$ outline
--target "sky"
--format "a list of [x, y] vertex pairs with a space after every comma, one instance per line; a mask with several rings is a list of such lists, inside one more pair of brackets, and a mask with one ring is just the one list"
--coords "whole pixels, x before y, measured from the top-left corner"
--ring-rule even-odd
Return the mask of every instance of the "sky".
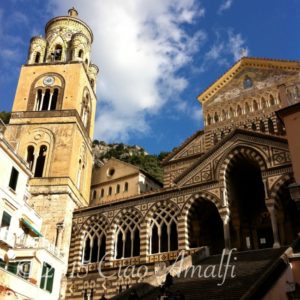
[[92, 48], [92, 62], [99, 66], [100, 72], [97, 82], [97, 107], [94, 138], [108, 142], [121, 142], [144, 147], [147, 152], [157, 154], [163, 151], [169, 151], [178, 146], [203, 126], [201, 106], [196, 97], [237, 61], [242, 56], [261, 57], [296, 60], [300, 60], [300, 0], [253, 0], [249, 1], [235, 0], [55, 0], [8, 0], [0, 2], [0, 110], [11, 111], [21, 65], [26, 63], [30, 38], [37, 35], [43, 35], [46, 22], [56, 16], [66, 15], [68, 9], [74, 6], [79, 11], [79, 17], [93, 29], [94, 41]]

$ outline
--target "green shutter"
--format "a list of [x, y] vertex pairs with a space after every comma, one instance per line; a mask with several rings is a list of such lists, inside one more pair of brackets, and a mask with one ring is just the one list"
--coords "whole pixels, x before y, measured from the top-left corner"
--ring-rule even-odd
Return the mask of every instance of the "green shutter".
[[45, 262], [43, 265], [41, 280], [40, 285], [41, 290], [42, 289], [44, 289], [46, 277], [47, 269], [47, 265]]
[[50, 267], [50, 269], [48, 269], [48, 275], [46, 289], [47, 290], [51, 293], [52, 291], [54, 279], [54, 275], [55, 271], [54, 268]]
[[9, 183], [9, 187], [15, 191], [16, 189], [19, 173], [13, 166], [12, 169]]
[[9, 227], [10, 225], [11, 219], [11, 215], [10, 215], [6, 212], [4, 211], [2, 216], [1, 227]]

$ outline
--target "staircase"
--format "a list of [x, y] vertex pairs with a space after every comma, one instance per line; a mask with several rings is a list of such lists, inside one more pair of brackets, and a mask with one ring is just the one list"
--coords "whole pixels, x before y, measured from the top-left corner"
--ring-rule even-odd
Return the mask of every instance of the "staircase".
[[[230, 258], [229, 265], [225, 279], [223, 284], [222, 284], [228, 256], [224, 256], [222, 267], [220, 267], [221, 255], [216, 255], [210, 256], [202, 260], [201, 263], [194, 266], [194, 274], [192, 269], [185, 271], [174, 277], [173, 284], [170, 288], [171, 293], [175, 293], [178, 289], [185, 297], [185, 300], [212, 300], [251, 299], [256, 300], [261, 299], [266, 291], [272, 286], [275, 281], [286, 268], [286, 263], [279, 257], [285, 252], [286, 248], [279, 248], [277, 249], [270, 249], [256, 250], [241, 252], [233, 252]], [[156, 300], [160, 294], [160, 287], [153, 287], [148, 293], [140, 298], [146, 300]], [[118, 299], [121, 296], [123, 300], [127, 300], [126, 295], [121, 294], [114, 299]], [[139, 289], [137, 285], [136, 289], [139, 295]]]

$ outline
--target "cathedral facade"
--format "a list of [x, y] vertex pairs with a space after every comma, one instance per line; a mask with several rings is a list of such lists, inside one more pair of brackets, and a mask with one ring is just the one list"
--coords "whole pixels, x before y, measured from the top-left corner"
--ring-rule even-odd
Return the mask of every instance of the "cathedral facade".
[[[104, 165], [102, 171], [92, 173], [93, 166], [92, 145], [96, 105], [96, 77], [99, 71], [97, 66], [91, 63], [90, 54], [94, 35], [87, 24], [80, 20], [75, 9], [70, 9], [68, 16], [56, 17], [48, 22], [45, 29], [45, 37], [32, 37], [27, 63], [22, 66], [9, 126], [5, 132], [5, 137], [28, 166], [33, 175], [28, 182], [30, 197], [27, 202], [43, 219], [41, 232], [63, 252], [67, 285], [65, 299], [97, 299], [104, 294], [109, 298], [139, 282], [142, 277], [138, 274], [125, 275], [127, 266], [146, 266], [150, 276], [161, 263], [172, 264], [183, 249], [186, 257], [195, 253], [218, 254], [224, 249], [236, 248], [240, 251], [268, 248], [277, 248], [292, 243], [300, 229], [300, 224], [295, 203], [289, 194], [288, 187], [294, 180], [290, 156], [284, 126], [277, 117], [275, 112], [282, 107], [279, 88], [283, 84], [291, 97], [300, 97], [299, 74], [300, 62], [291, 61], [243, 57], [197, 97], [203, 108], [204, 129], [197, 132], [166, 157], [163, 163], [164, 173], [163, 187], [152, 180], [143, 179], [150, 187], [126, 197], [107, 197], [113, 195], [101, 194], [101, 187], [109, 188], [116, 182], [121, 187], [126, 187], [127, 175], [117, 178], [117, 166]], [[106, 174], [105, 184], [96, 176]]]
[[278, 248], [290, 244], [297, 236], [300, 226], [296, 204], [291, 197], [288, 188], [294, 181], [290, 156], [283, 123], [278, 118], [275, 112], [282, 107], [279, 89], [282, 85], [287, 86], [286, 92], [295, 98], [299, 97], [299, 70], [300, 66], [298, 62], [243, 57], [197, 98], [202, 104], [204, 119], [204, 129], [197, 132], [166, 157], [163, 163], [164, 171], [164, 185], [162, 189], [122, 199], [116, 202], [100, 201], [95, 205], [79, 209], [74, 212], [69, 262], [68, 299], [90, 299], [87, 297], [113, 296], [140, 282], [140, 276], [125, 274], [129, 266], [146, 266], [150, 276], [163, 263], [172, 264], [183, 249], [186, 256], [201, 252], [218, 255], [222, 250], [235, 248], [239, 251], [248, 251], [257, 249]]

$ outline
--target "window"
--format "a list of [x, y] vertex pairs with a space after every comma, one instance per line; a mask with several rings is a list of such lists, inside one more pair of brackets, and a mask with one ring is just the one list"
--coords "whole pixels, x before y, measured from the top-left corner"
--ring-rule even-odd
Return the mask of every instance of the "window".
[[120, 193], [120, 186], [121, 185], [117, 184], [116, 189], [116, 194]]
[[34, 177], [43, 177], [44, 172], [44, 168], [46, 159], [47, 150], [47, 146], [43, 145], [40, 147], [39, 156], [37, 157], [35, 170], [34, 175]]
[[101, 261], [104, 257], [106, 253], [106, 233], [108, 225], [106, 219], [102, 217], [101, 217], [90, 226], [85, 235], [84, 240], [84, 245], [82, 261], [83, 264], [92, 263]]
[[81, 50], [83, 49], [79, 50], [78, 56], [79, 58], [83, 58], [83, 50]]
[[1, 228], [9, 228], [11, 221], [11, 215], [10, 215], [5, 211], [4, 210], [2, 217], [1, 224]]
[[246, 76], [244, 80], [243, 87], [244, 85], [244, 89], [247, 89], [252, 87], [253, 86], [253, 82], [251, 78], [247, 76]]
[[42, 272], [41, 280], [40, 284], [40, 288], [49, 291], [50, 293], [52, 292], [54, 277], [55, 270], [48, 264], [44, 262]]
[[178, 212], [175, 207], [173, 207], [166, 205], [164, 205], [157, 208], [150, 223], [150, 250], [152, 254], [177, 250], [178, 248], [177, 220]]
[[108, 190], [108, 195], [111, 196], [112, 194], [112, 187], [110, 186]]
[[47, 88], [46, 90], [38, 89], [36, 92], [36, 100], [34, 109], [35, 111], [39, 111], [56, 110], [57, 108], [58, 97], [59, 93], [59, 89], [57, 88]]
[[30, 170], [32, 170], [34, 161], [34, 147], [32, 146], [28, 146], [27, 149], [27, 162], [29, 165]]
[[128, 182], [125, 182], [124, 189], [125, 192], [127, 192], [129, 188], [129, 186]]
[[4, 268], [9, 272], [21, 277], [26, 280], [29, 278], [31, 266], [31, 262], [29, 261], [18, 261], [8, 262], [6, 265], [4, 261], [3, 261], [2, 265], [0, 262], [0, 267]]
[[35, 63], [39, 63], [40, 59], [40, 55], [41, 57], [40, 52], [37, 52], [35, 58]]
[[62, 57], [62, 46], [60, 45], [56, 45], [54, 53], [54, 60], [56, 61], [60, 61]]
[[93, 191], [93, 195], [92, 199], [95, 200], [97, 196], [97, 191], [95, 190]]
[[102, 187], [101, 192], [101, 198], [104, 197], [104, 189]]
[[9, 187], [13, 190], [15, 191], [16, 189], [19, 173], [13, 166], [12, 169], [9, 183]]
[[117, 230], [115, 234], [115, 258], [118, 259], [130, 257], [139, 256], [140, 254], [140, 223], [141, 217], [139, 213], [135, 210], [130, 209], [125, 214], [120, 217], [120, 221], [117, 227]]

